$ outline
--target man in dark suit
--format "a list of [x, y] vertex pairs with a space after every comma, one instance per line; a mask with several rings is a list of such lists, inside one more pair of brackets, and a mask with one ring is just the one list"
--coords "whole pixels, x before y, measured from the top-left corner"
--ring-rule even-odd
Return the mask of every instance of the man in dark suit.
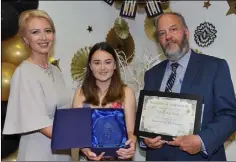
[[214, 57], [196, 53], [189, 48], [189, 31], [183, 17], [177, 13], [164, 13], [158, 17], [156, 24], [158, 38], [165, 55], [167, 59], [152, 68], [145, 73], [145, 90], [170, 92], [181, 93], [195, 94], [203, 96], [203, 113], [201, 127], [201, 131], [194, 135], [179, 136], [168, 142], [161, 139], [161, 135], [155, 138], [144, 138], [141, 142], [141, 147], [146, 147], [146, 160], [149, 161], [171, 161], [175, 160], [180, 161], [193, 161], [197, 160], [200, 161], [209, 160], [213, 161], [218, 160], [222, 161], [226, 160], [225, 150], [223, 144], [236, 129], [236, 101], [232, 82], [228, 65], [225, 60]]

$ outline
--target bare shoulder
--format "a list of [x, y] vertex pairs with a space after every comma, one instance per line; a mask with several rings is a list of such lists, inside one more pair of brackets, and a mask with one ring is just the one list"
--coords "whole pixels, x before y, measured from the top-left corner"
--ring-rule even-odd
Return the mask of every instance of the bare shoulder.
[[83, 95], [82, 90], [82, 88], [77, 88], [75, 92], [75, 96], [79, 96]]
[[75, 108], [82, 107], [83, 105], [83, 101], [84, 103], [85, 98], [82, 91], [82, 88], [77, 88], [79, 89], [76, 89], [74, 96], [72, 107]]
[[134, 92], [130, 87], [126, 86], [127, 87], [124, 87], [125, 96], [126, 98], [129, 97], [134, 97], [135, 96]]
[[127, 114], [128, 112], [129, 114], [133, 112], [135, 110], [136, 104], [136, 99], [134, 91], [129, 87], [127, 85], [124, 89], [125, 94], [124, 99], [124, 108]]

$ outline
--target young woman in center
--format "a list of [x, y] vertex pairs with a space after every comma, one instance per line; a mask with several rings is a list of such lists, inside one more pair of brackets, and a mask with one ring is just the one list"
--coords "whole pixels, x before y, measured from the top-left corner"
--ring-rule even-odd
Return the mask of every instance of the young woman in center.
[[[118, 59], [116, 54], [113, 48], [109, 44], [105, 42], [101, 42], [94, 45], [91, 49], [88, 58], [87, 68], [84, 80], [82, 84], [82, 87], [77, 89], [73, 101], [73, 108], [89, 107], [92, 108], [120, 108], [124, 109], [125, 120], [126, 124], [128, 139], [126, 145], [131, 146], [128, 148], [121, 148], [117, 151], [118, 159], [109, 159], [112, 160], [116, 160], [121, 159], [125, 160], [130, 159], [134, 156], [136, 143], [136, 138], [133, 134], [134, 130], [135, 121], [136, 105], [135, 96], [132, 90], [124, 84], [121, 78], [120, 73]], [[104, 157], [103, 158], [104, 152], [99, 155], [97, 155], [88, 148], [81, 149], [81, 150], [89, 160], [109, 160]]]

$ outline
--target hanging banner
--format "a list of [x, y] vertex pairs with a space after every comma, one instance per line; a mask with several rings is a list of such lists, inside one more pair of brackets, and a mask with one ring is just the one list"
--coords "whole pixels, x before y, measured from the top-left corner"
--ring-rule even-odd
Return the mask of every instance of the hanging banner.
[[104, 0], [106, 3], [112, 6], [115, 0]]
[[137, 6], [136, 0], [131, 1], [129, 0], [125, 1], [122, 3], [122, 4], [120, 12], [120, 16], [122, 17], [135, 18], [136, 14]]
[[162, 11], [164, 10], [162, 10], [160, 2], [155, 0], [148, 0], [146, 4], [146, 5], [145, 9], [148, 17], [154, 17], [159, 15], [164, 12]]

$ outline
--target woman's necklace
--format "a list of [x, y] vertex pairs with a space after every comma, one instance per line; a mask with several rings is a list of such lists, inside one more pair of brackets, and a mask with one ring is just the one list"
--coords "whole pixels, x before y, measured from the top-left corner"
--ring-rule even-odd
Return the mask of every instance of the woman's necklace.
[[44, 72], [45, 73], [50, 77], [51, 77], [53, 82], [55, 81], [54, 75], [53, 72], [52, 65], [47, 63], [46, 65], [48, 65], [46, 67], [40, 64], [36, 63], [33, 59], [29, 59], [29, 61], [36, 65], [40, 67]]

